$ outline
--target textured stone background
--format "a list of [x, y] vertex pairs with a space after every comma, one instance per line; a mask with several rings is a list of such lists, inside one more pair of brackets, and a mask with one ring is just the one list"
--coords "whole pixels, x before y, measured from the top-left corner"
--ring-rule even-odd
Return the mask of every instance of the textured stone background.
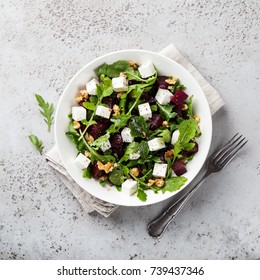
[[[111, 1], [64, 1], [54, 0], [30, 1], [0, 0], [1, 11], [0, 24], [1, 28], [0, 61], [1, 84], [0, 183], [1, 187], [0, 204], [0, 259], [205, 259], [260, 259], [260, 208], [259, 204], [260, 190], [260, 140], [259, 126], [260, 116], [259, 75], [260, 71], [259, 38], [260, 1], [194, 1], [169, 0]], [[56, 105], [64, 88], [75, 72], [92, 59], [107, 52], [128, 48], [139, 48], [158, 51], [172, 42], [186, 56], [219, 91], [226, 103], [225, 108], [214, 117], [213, 148], [238, 131], [248, 136], [250, 143], [222, 174], [209, 178], [160, 240], [151, 239], [146, 232], [147, 222], [158, 214], [169, 201], [148, 207], [128, 208], [121, 207], [107, 220], [98, 214], [86, 215], [72, 195], [61, 183], [27, 139], [27, 134], [34, 133], [44, 140], [46, 152], [54, 143], [53, 133], [47, 133], [46, 128], [35, 102], [34, 93], [38, 92]]]

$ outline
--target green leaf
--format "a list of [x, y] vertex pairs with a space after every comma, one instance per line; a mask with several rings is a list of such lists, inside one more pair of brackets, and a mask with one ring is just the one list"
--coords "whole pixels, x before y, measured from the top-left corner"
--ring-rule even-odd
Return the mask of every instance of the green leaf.
[[85, 168], [83, 171], [83, 176], [82, 174], [83, 178], [88, 178], [88, 179], [92, 178], [92, 175], [89, 168]]
[[100, 78], [102, 82], [99, 84], [97, 84], [97, 94], [98, 100], [97, 104], [102, 101], [102, 98], [108, 96], [110, 96], [113, 92], [112, 84], [112, 80], [108, 77], [106, 77], [103, 75], [102, 74]]
[[169, 143], [171, 140], [171, 133], [168, 129], [164, 129], [160, 134], [157, 135], [161, 137], [162, 137], [163, 141], [167, 143]]
[[193, 100], [192, 102], [193, 97], [192, 95], [189, 99], [188, 104], [187, 102], [188, 110], [188, 114], [191, 118], [193, 115]]
[[194, 119], [190, 119], [182, 121], [180, 125], [179, 126], [179, 130], [180, 134], [178, 140], [180, 143], [182, 145], [189, 142], [194, 139], [198, 131], [199, 131], [198, 124]]
[[122, 170], [118, 168], [114, 168], [110, 174], [109, 175], [109, 180], [110, 180], [112, 184], [119, 186], [124, 182], [124, 177], [123, 172]]
[[149, 148], [147, 142], [148, 141], [141, 141], [140, 146], [140, 158], [146, 160], [148, 159], [149, 152]]
[[96, 121], [92, 120], [89, 121], [85, 120], [81, 120], [81, 123], [88, 127], [92, 125], [98, 123]]
[[83, 105], [85, 108], [90, 110], [95, 111], [96, 107], [97, 106], [93, 103], [89, 102], [84, 102]]
[[31, 142], [36, 148], [40, 153], [41, 155], [42, 153], [42, 152], [44, 148], [43, 144], [42, 146], [42, 141], [38, 139], [38, 137], [34, 135], [29, 135], [28, 138], [29, 138]]
[[90, 146], [99, 148], [100, 147], [110, 138], [110, 134], [109, 133], [105, 133], [107, 134], [101, 136], [95, 140], [95, 141], [90, 144]]
[[140, 146], [141, 145], [137, 142], [133, 142], [129, 144], [126, 149], [124, 156], [120, 159], [119, 163], [121, 163], [121, 162], [129, 160], [130, 153], [131, 154], [133, 154], [139, 152]]
[[162, 105], [158, 103], [157, 103], [160, 112], [165, 119], [167, 121], [168, 121], [172, 118], [173, 118], [178, 115], [177, 114], [176, 112], [172, 112], [172, 110], [174, 106], [175, 105]]
[[134, 137], [140, 137], [145, 138], [147, 135], [149, 131], [149, 125], [145, 119], [141, 116], [135, 116], [137, 117], [133, 117], [129, 125], [129, 127], [131, 130], [131, 135]]
[[187, 180], [187, 178], [183, 177], [174, 177], [167, 179], [165, 183], [165, 185], [162, 189], [162, 193], [165, 193], [166, 191], [173, 192], [178, 190], [184, 185]]
[[147, 199], [147, 195], [143, 189], [139, 188], [138, 187], [137, 196], [141, 201], [145, 202]]
[[131, 68], [128, 62], [123, 60], [120, 60], [112, 64], [109, 64], [111, 65], [105, 63], [100, 67], [95, 70], [95, 73], [99, 76], [103, 75], [107, 76], [111, 78], [117, 77], [119, 76], [121, 72], [125, 72], [127, 69]]
[[48, 131], [50, 131], [51, 124], [53, 123], [54, 117], [53, 119], [52, 115], [54, 108], [53, 104], [48, 104], [50, 103], [46, 102], [45, 101], [41, 95], [35, 94], [36, 99], [40, 108], [41, 108], [40, 113], [44, 116], [44, 120], [46, 123], [48, 127]]
[[90, 102], [96, 105], [98, 100], [97, 96], [91, 95], [89, 97], [89, 102]]

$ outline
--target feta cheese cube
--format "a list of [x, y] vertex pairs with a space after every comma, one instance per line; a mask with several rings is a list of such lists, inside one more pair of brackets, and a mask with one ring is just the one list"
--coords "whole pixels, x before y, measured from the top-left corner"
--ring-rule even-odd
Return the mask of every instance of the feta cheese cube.
[[135, 138], [131, 135], [131, 131], [130, 128], [126, 127], [122, 130], [121, 135], [124, 142], [131, 143], [134, 139]]
[[137, 153], [129, 154], [129, 159], [131, 160], [135, 160], [139, 158], [140, 157], [140, 153], [138, 151]]
[[89, 95], [96, 95], [96, 91], [97, 89], [96, 84], [97, 86], [98, 82], [96, 79], [94, 79], [90, 80], [87, 84], [86, 82], [86, 89]]
[[165, 178], [166, 177], [167, 169], [167, 164], [161, 163], [155, 163], [154, 166], [153, 171], [153, 175], [154, 177], [158, 177]]
[[131, 179], [127, 179], [122, 185], [121, 191], [125, 194], [130, 196], [134, 194], [137, 190], [137, 182], [135, 180]]
[[151, 108], [149, 104], [150, 103], [146, 103], [138, 105], [138, 108], [140, 116], [142, 116], [147, 120], [152, 117], [152, 113]]
[[109, 108], [102, 105], [98, 105], [96, 109], [96, 110], [95, 114], [101, 117], [109, 119], [110, 118], [111, 110]]
[[111, 144], [109, 140], [107, 140], [107, 141], [103, 143], [100, 147], [103, 152], [104, 152], [111, 148]]
[[171, 97], [173, 96], [171, 92], [169, 90], [165, 89], [163, 89], [159, 88], [156, 94], [155, 98], [158, 102], [159, 103], [162, 105], [166, 105], [170, 103]]
[[179, 130], [175, 130], [172, 134], [171, 143], [173, 145], [178, 141], [179, 135], [180, 134]]
[[164, 142], [163, 142], [162, 138], [155, 138], [153, 139], [148, 141], [149, 150], [152, 151], [157, 151], [166, 147]]
[[138, 70], [142, 78], [146, 78], [151, 76], [155, 74], [156, 72], [156, 71], [152, 63], [149, 62], [149, 63], [144, 64], [139, 67]]
[[117, 92], [127, 91], [128, 89], [128, 82], [126, 78], [127, 77], [121, 76], [119, 77], [113, 78], [112, 81], [112, 86], [114, 91]]
[[75, 160], [75, 162], [78, 166], [79, 167], [82, 169], [84, 169], [88, 167], [91, 161], [91, 160], [81, 153], [79, 154], [78, 155]]
[[86, 114], [87, 112], [85, 108], [81, 106], [76, 106], [72, 107], [72, 116], [73, 120], [78, 121], [82, 121], [80, 120], [86, 119]]

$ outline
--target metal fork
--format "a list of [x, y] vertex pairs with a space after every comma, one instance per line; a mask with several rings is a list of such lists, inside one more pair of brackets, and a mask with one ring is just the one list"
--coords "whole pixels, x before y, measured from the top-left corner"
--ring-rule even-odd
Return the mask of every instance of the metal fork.
[[201, 180], [193, 187], [189, 191], [189, 192], [183, 195], [163, 212], [162, 214], [148, 224], [148, 231], [151, 236], [157, 238], [161, 237], [167, 227], [170, 223], [177, 215], [189, 200], [191, 197], [198, 189], [207, 177], [212, 174], [218, 172], [224, 168], [235, 156], [242, 147], [248, 142], [245, 137], [244, 137], [238, 133], [229, 141], [218, 151], [211, 156], [210, 157], [207, 162], [207, 170], [205, 174]]

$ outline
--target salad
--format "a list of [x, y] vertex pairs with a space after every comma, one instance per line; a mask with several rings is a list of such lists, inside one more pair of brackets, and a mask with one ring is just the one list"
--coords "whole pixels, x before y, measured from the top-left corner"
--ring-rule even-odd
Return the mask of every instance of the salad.
[[79, 91], [76, 97], [77, 106], [73, 106], [69, 116], [70, 120], [66, 135], [71, 138], [78, 151], [75, 162], [83, 171], [83, 177], [98, 179], [101, 185], [109, 184], [114, 186], [126, 195], [136, 195], [141, 201], [146, 201], [147, 195], [146, 191], [151, 190], [157, 193], [173, 192], [181, 188], [187, 180], [184, 175], [187, 171], [186, 165], [198, 151], [198, 145], [195, 139], [201, 135], [199, 125], [200, 117], [193, 114], [193, 103], [192, 96], [188, 96], [185, 92], [185, 87], [176, 76], [161, 76], [151, 62], [139, 65], [134, 61], [124, 61], [120, 60], [112, 64], [103, 64], [95, 70], [96, 77], [86, 83], [86, 88]]

